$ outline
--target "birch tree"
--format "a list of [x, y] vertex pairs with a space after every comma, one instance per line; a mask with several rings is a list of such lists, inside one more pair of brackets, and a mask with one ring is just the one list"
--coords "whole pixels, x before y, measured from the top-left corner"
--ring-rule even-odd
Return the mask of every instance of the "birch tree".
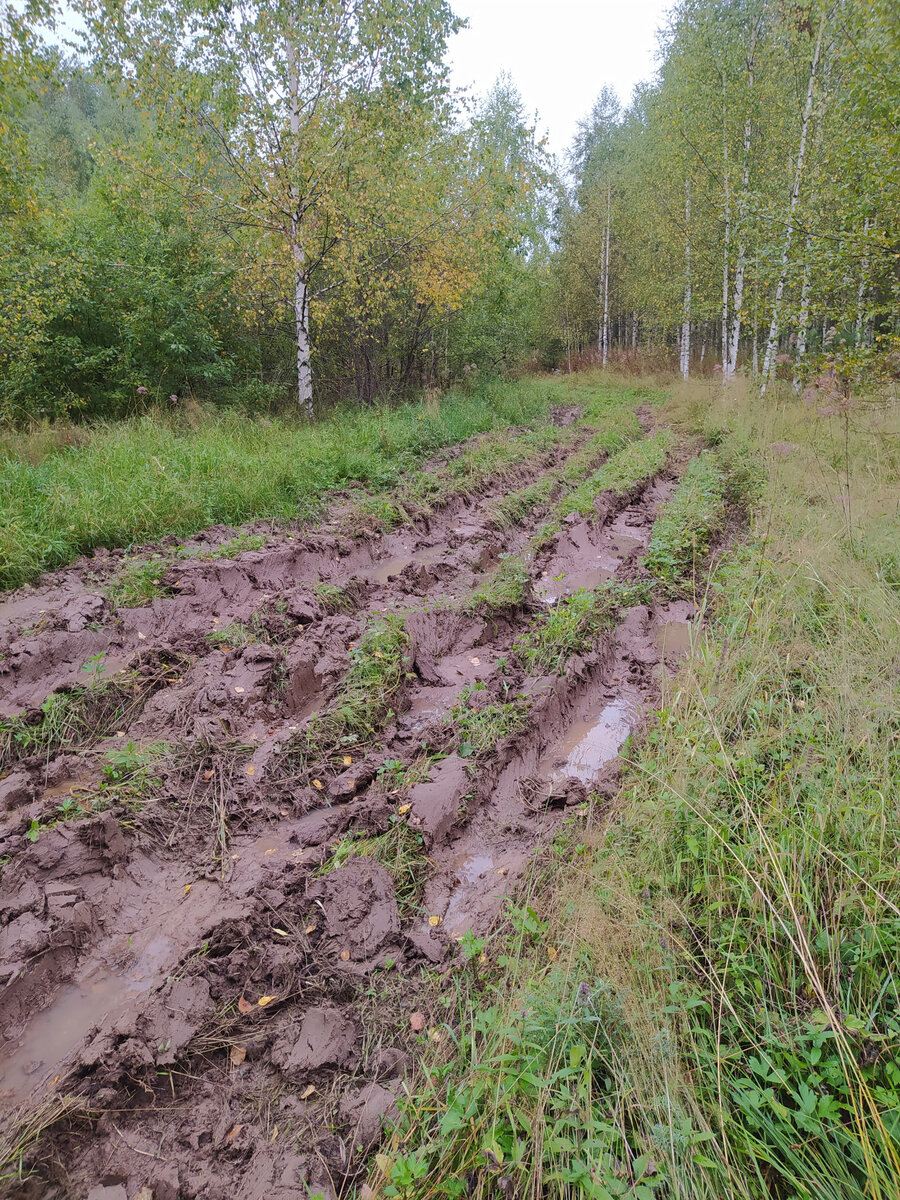
[[186, 0], [78, 0], [77, 8], [85, 20], [89, 47], [144, 100], [159, 110], [178, 110], [183, 127], [196, 133], [198, 153], [191, 176], [182, 164], [177, 169], [185, 185], [211, 193], [233, 220], [258, 231], [267, 265], [289, 278], [295, 339], [298, 404], [305, 413], [312, 413], [313, 391], [310, 316], [315, 297], [315, 279], [341, 235], [341, 213], [354, 198], [346, 189], [359, 148], [379, 140], [385, 122], [396, 123], [425, 105], [440, 104], [447, 72], [442, 60], [447, 37], [459, 25], [444, 0], [320, 0], [316, 3], [251, 0], [233, 5]]

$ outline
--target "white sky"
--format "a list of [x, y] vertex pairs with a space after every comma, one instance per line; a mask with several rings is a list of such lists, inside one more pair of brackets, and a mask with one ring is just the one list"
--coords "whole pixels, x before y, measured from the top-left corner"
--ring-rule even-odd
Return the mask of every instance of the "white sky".
[[509, 70], [531, 115], [537, 110], [539, 133], [548, 132], [550, 150], [561, 155], [572, 140], [578, 119], [586, 116], [605, 83], [613, 87], [624, 104], [628, 102], [634, 85], [655, 75], [656, 33], [672, 3], [668, 0], [450, 0], [457, 15], [468, 19], [469, 27], [451, 39], [450, 50], [455, 85], [472, 86], [477, 94], [486, 93], [502, 70]]

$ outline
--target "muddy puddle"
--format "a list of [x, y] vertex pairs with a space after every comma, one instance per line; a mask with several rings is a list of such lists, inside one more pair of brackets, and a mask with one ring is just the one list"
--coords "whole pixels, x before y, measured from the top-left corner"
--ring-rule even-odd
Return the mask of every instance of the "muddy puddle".
[[[460, 603], [507, 553], [522, 552], [546, 514], [536, 511], [508, 530], [493, 527], [490, 502], [511, 485], [500, 482], [475, 500], [461, 499], [417, 527], [356, 539], [336, 524], [227, 559], [187, 558], [167, 577], [168, 593], [139, 608], [114, 611], [98, 590], [95, 563], [82, 563], [5, 602], [0, 687], [10, 713], [37, 708], [55, 688], [85, 681], [81, 668], [92, 653], [123, 664], [133, 651], [183, 663], [111, 724], [108, 739], [14, 760], [0, 776], [0, 987], [0, 1113], [56, 1093], [77, 1095], [93, 1116], [49, 1130], [27, 1160], [35, 1172], [16, 1200], [84, 1200], [99, 1185], [131, 1200], [148, 1188], [154, 1200], [282, 1200], [318, 1192], [334, 1200], [355, 1180], [360, 1150], [373, 1148], [413, 1066], [417, 1044], [404, 1015], [420, 1006], [423, 972], [457, 970], [465, 932], [487, 937], [535, 855], [569, 815], [587, 813], [608, 793], [621, 745], [639, 728], [667, 670], [692, 644], [691, 605], [639, 606], [622, 613], [620, 624], [551, 679], [528, 679], [513, 647], [540, 604], [492, 620], [466, 614]], [[661, 480], [604, 505], [596, 520], [573, 520], [530, 564], [535, 595], [546, 604], [611, 578], [638, 578], [652, 523], [671, 481]], [[402, 612], [409, 641], [403, 677], [384, 720], [319, 761], [303, 759], [308, 719], [334, 711], [352, 655], [373, 612]], [[170, 746], [154, 764], [149, 792], [80, 821], [63, 820], [60, 803], [99, 776], [110, 749]], [[526, 726], [473, 754], [447, 718], [456, 705], [500, 707], [526, 696]], [[332, 858], [343, 836], [380, 840], [379, 857]], [[420, 857], [415, 885], [402, 872], [411, 846]], [[329, 604], [322, 583], [346, 589], [340, 603]]]
[[553, 784], [573, 777], [589, 787], [595, 782], [602, 768], [615, 757], [631, 731], [634, 719], [632, 703], [623, 698], [607, 702], [602, 701], [584, 716], [573, 723], [562, 738], [542, 761], [538, 772]]

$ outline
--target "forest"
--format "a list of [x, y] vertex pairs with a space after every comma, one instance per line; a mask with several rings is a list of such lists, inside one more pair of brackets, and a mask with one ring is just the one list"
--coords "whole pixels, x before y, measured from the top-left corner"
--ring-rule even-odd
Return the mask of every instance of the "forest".
[[[897, 0], [675, 0], [659, 31], [656, 70], [626, 98], [599, 77], [568, 149], [556, 154], [508, 72], [483, 95], [454, 86], [453, 45], [462, 23], [445, 0], [0, 0], [0, 1200], [894, 1200], [900, 1193], [900, 21]], [[585, 20], [591, 6], [546, 4], [547, 20]]]
[[662, 35], [659, 77], [624, 102], [604, 87], [564, 161], [555, 161], [536, 136], [512, 79], [501, 77], [489, 95], [474, 99], [451, 90], [444, 54], [456, 21], [446, 2], [326, 3], [298, 17], [294, 5], [229, 8], [191, 4], [75, 4], [67, 22], [51, 8], [6, 9], [2, 29], [2, 273], [0, 305], [0, 415], [5, 422], [121, 416], [190, 398], [251, 413], [294, 405], [307, 412], [344, 400], [365, 405], [501, 373], [635, 359], [690, 371], [752, 374], [763, 391], [776, 374], [792, 376], [798, 388], [831, 367], [851, 381], [895, 372], [900, 311], [896, 230], [900, 213], [898, 29], [892, 0], [822, 4], [695, 0], [676, 7]]

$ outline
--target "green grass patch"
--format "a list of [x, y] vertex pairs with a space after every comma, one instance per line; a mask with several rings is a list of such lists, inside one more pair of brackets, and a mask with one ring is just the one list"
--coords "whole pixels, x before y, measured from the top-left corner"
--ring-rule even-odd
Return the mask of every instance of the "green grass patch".
[[672, 499], [664, 505], [654, 524], [646, 558], [646, 565], [649, 571], [670, 590], [677, 590], [686, 577], [694, 574], [704, 561], [713, 536], [723, 525], [726, 513], [726, 480], [720, 465], [713, 455], [707, 452], [689, 464]]
[[531, 580], [527, 564], [520, 556], [502, 556], [499, 568], [463, 603], [463, 609], [467, 614], [495, 617], [512, 613], [526, 604], [530, 596]]
[[262, 643], [270, 640], [267, 632], [255, 616], [249, 623], [234, 622], [206, 634], [205, 639], [210, 645], [225, 650], [232, 650], [241, 649], [249, 645]]
[[517, 641], [513, 648], [530, 674], [560, 674], [571, 656], [591, 650], [602, 634], [613, 628], [618, 607], [622, 601], [621, 589], [612, 584], [592, 591], [581, 589], [551, 607], [534, 622]]
[[[472, 395], [450, 394], [433, 410], [421, 402], [375, 409], [346, 409], [312, 425], [280, 420], [265, 424], [230, 413], [209, 413], [193, 427], [171, 417], [151, 417], [94, 426], [81, 442], [48, 454], [35, 464], [18, 452], [16, 435], [6, 437], [0, 465], [0, 587], [15, 587], [100, 546], [127, 546], [171, 535], [188, 536], [214, 523], [237, 525], [254, 517], [285, 521], [319, 514], [330, 491], [355, 484], [383, 491], [412, 476], [430, 454], [483, 432], [541, 421], [549, 405], [566, 396], [564, 380], [537, 379], [485, 384]], [[463, 482], [470, 466], [453, 467]]]
[[352, 612], [356, 607], [357, 603], [355, 597], [347, 588], [321, 581], [319, 581], [312, 585], [312, 592], [326, 613], [331, 615], [343, 612]]
[[447, 719], [454, 726], [457, 736], [457, 751], [463, 757], [476, 757], [487, 753], [494, 749], [499, 741], [523, 730], [527, 726], [529, 707], [527, 700], [520, 696], [503, 703], [482, 703], [485, 693], [484, 684], [473, 684], [464, 688], [456, 705], [451, 709]]
[[556, 510], [556, 518], [560, 520], [573, 513], [590, 518], [595, 512], [594, 503], [597, 496], [608, 491], [618, 495], [626, 494], [662, 470], [675, 439], [669, 430], [664, 429], [645, 439], [631, 442], [615, 453], [596, 471], [561, 501]]
[[337, 694], [328, 707], [313, 717], [306, 728], [288, 747], [287, 757], [310, 765], [347, 748], [369, 744], [392, 716], [397, 695], [406, 677], [408, 640], [402, 616], [390, 615], [373, 622], [357, 647], [350, 651], [348, 668]]
[[168, 594], [168, 590], [162, 582], [165, 572], [171, 564], [172, 559], [161, 555], [154, 555], [148, 559], [127, 560], [107, 582], [104, 589], [106, 595], [114, 606], [128, 608], [141, 606], [160, 596]]
[[50, 756], [62, 750], [88, 746], [114, 733], [136, 715], [149, 695], [162, 684], [165, 676], [177, 668], [165, 666], [149, 677], [134, 671], [122, 672], [108, 680], [96, 675], [89, 685], [53, 693], [42, 703], [38, 720], [21, 717], [0, 720], [0, 770], [5, 770], [18, 761], [36, 754]]

